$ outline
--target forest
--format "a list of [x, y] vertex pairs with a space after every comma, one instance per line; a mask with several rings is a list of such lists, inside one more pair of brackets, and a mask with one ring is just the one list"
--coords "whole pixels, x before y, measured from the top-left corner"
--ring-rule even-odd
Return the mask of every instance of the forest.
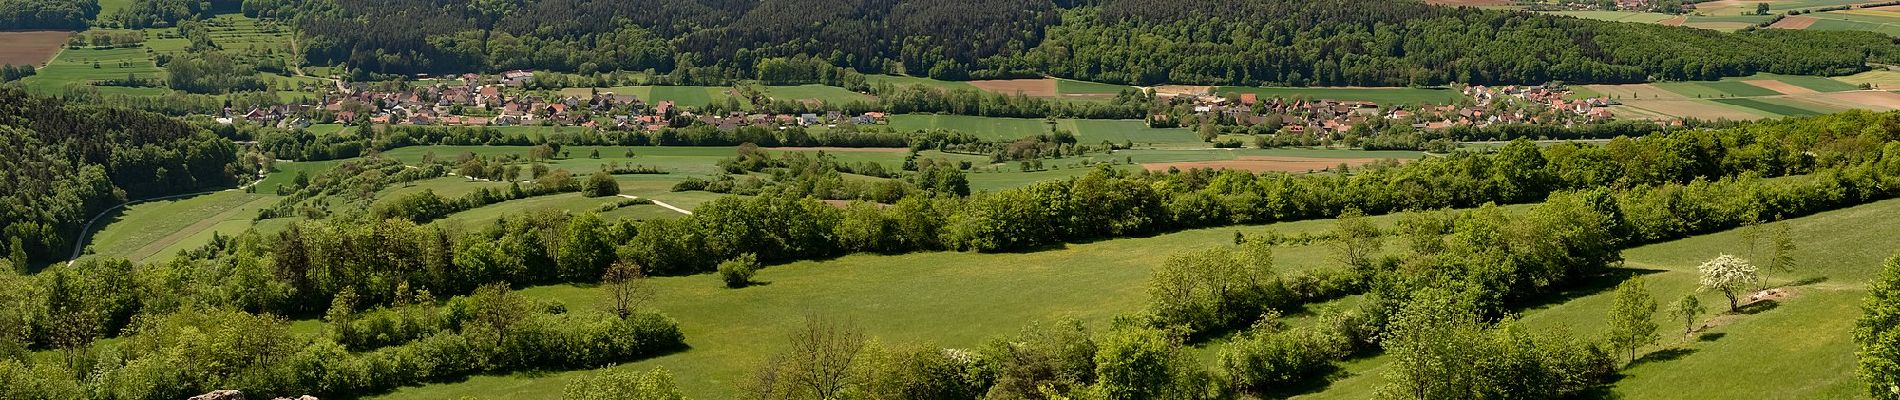
[[308, 38], [303, 56], [312, 64], [340, 63], [377, 73], [458, 72], [528, 68], [587, 73], [616, 70], [695, 71], [701, 78], [751, 79], [769, 60], [802, 55], [866, 73], [902, 73], [950, 80], [1050, 76], [1124, 84], [1322, 85], [1401, 86], [1460, 82], [1477, 84], [1610, 83], [1718, 78], [1763, 73], [1837, 75], [1862, 71], [1866, 62], [1890, 62], [1900, 56], [1891, 40], [1877, 33], [1762, 30], [1727, 33], [1687, 28], [1605, 22], [1523, 12], [1428, 6], [1422, 3], [1357, 0], [1274, 2], [1208, 0], [1165, 2], [1138, 0], [1076, 1], [1000, 0], [937, 2], [775, 0], [759, 2], [665, 0], [638, 7], [617, 7], [610, 1], [484, 2], [477, 8], [458, 3], [252, 0], [242, 5], [247, 14], [292, 19]]
[[29, 96], [20, 88], [0, 88], [0, 140], [5, 142], [0, 163], [0, 222], [11, 251], [23, 252], [32, 261], [66, 259], [81, 228], [93, 215], [127, 200], [229, 187], [255, 178], [260, 168], [256, 159], [243, 159], [235, 143], [194, 125], [149, 112], [65, 103], [55, 98]]

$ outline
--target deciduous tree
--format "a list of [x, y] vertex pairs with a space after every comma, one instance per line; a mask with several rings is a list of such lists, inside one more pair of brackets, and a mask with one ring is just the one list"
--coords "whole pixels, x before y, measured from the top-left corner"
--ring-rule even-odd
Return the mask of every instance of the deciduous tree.
[[1879, 276], [1874, 282], [1862, 306], [1863, 313], [1857, 324], [1855, 339], [1859, 347], [1859, 371], [1861, 376], [1869, 385], [1869, 392], [1876, 400], [1900, 400], [1900, 257], [1894, 257], [1887, 260]]
[[1697, 318], [1707, 310], [1701, 305], [1697, 296], [1693, 294], [1687, 294], [1672, 304], [1670, 309], [1669, 314], [1678, 320], [1682, 321], [1685, 327], [1684, 334], [1693, 333]]
[[1752, 288], [1761, 281], [1757, 268], [1745, 260], [1729, 255], [1724, 254], [1697, 267], [1701, 275], [1700, 284], [1701, 290], [1711, 290], [1720, 292], [1728, 299], [1731, 313], [1739, 311], [1739, 294]]
[[1637, 276], [1618, 285], [1608, 319], [1608, 330], [1609, 342], [1614, 348], [1625, 350], [1629, 355], [1631, 363], [1635, 360], [1636, 350], [1642, 346], [1653, 343], [1659, 338], [1656, 332], [1658, 328], [1652, 317], [1658, 307], [1646, 286], [1643, 278]]

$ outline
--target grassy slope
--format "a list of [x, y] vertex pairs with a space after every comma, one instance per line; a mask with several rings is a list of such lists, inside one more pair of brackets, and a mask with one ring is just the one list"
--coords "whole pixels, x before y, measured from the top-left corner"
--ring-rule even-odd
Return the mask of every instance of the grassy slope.
[[[1854, 373], [1851, 328], [1868, 281], [1884, 259], [1900, 249], [1890, 238], [1900, 233], [1900, 199], [1888, 201], [1791, 220], [1799, 250], [1795, 254], [1800, 266], [1793, 273], [1768, 273], [1771, 283], [1782, 284], [1799, 281], [1819, 281], [1794, 287], [1795, 296], [1756, 314], [1720, 317], [1722, 324], [1708, 329], [1695, 339], [1680, 336], [1682, 325], [1658, 313], [1665, 343], [1685, 350], [1648, 357], [1623, 373], [1627, 376], [1615, 383], [1613, 392], [1624, 399], [1679, 398], [1692, 387], [1696, 398], [1764, 398], [1775, 399], [1866, 398]], [[1644, 270], [1654, 295], [1663, 305], [1695, 290], [1698, 264], [1725, 252], [1748, 256], [1740, 230], [1734, 230], [1626, 250], [1627, 267]], [[1579, 335], [1600, 335], [1612, 294], [1606, 290], [1524, 313], [1523, 321], [1539, 329], [1567, 329]], [[1377, 357], [1346, 364], [1346, 376], [1321, 392], [1301, 398], [1322, 399], [1365, 399], [1382, 380], [1387, 358]], [[1727, 308], [1719, 294], [1697, 295], [1713, 311]], [[1644, 353], [1659, 349], [1650, 345]]]
[[[895, 255], [853, 255], [832, 260], [800, 262], [766, 268], [757, 279], [770, 284], [738, 290], [724, 289], [713, 275], [655, 278], [652, 283], [657, 293], [651, 305], [679, 321], [693, 350], [620, 367], [643, 370], [661, 366], [670, 370], [693, 399], [731, 398], [736, 385], [758, 361], [783, 347], [783, 333], [809, 312], [825, 312], [849, 319], [880, 340], [896, 342], [928, 342], [964, 349], [1038, 321], [1075, 318], [1098, 327], [1115, 315], [1140, 309], [1145, 299], [1144, 286], [1151, 269], [1175, 251], [1229, 244], [1235, 231], [1262, 232], [1266, 227], [1255, 226], [1188, 231], [1146, 238], [1118, 239], [1027, 253], [987, 254], [942, 252]], [[381, 399], [448, 399], [469, 396], [500, 398], [555, 398], [566, 382], [586, 371], [474, 377], [464, 382], [404, 388]], [[1287, 271], [1332, 267], [1324, 245], [1276, 248], [1276, 264]], [[567, 285], [527, 288], [529, 295], [562, 301], [571, 309], [602, 305], [599, 289]], [[1268, 225], [1284, 233], [1319, 232], [1332, 227], [1328, 219]], [[1391, 217], [1374, 217], [1381, 223], [1391, 223]]]

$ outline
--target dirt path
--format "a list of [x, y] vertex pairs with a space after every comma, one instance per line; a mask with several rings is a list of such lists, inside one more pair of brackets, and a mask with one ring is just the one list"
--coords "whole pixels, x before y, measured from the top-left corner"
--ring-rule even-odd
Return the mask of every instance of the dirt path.
[[[693, 215], [691, 211], [677, 207], [655, 199], [646, 199], [654, 204], [686, 215]], [[630, 199], [641, 199], [637, 196], [624, 194], [620, 194], [619, 197]]]

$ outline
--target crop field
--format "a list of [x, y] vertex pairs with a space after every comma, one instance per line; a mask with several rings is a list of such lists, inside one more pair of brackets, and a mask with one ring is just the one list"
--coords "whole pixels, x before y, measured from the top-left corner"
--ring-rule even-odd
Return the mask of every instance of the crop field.
[[1311, 88], [1222, 86], [1215, 89], [1216, 94], [1224, 95], [1229, 94], [1253, 93], [1263, 98], [1303, 98], [1316, 100], [1367, 101], [1378, 103], [1383, 105], [1431, 103], [1436, 104], [1447, 104], [1464, 96], [1455, 90], [1440, 88]]
[[1612, 108], [1619, 119], [1672, 119], [1685, 117], [1739, 120], [1825, 114], [1849, 109], [1888, 110], [1900, 105], [1892, 93], [1860, 90], [1856, 85], [1891, 79], [1900, 80], [1900, 76], [1877, 71], [1841, 78], [1768, 74], [1728, 78], [1718, 81], [1700, 81], [1613, 85], [1581, 85], [1573, 87], [1575, 95], [1602, 96], [1614, 99], [1622, 104]]
[[[990, 140], [1010, 140], [1051, 133], [1049, 120], [1032, 118], [1014, 118], [929, 114], [904, 114], [890, 116], [890, 126], [901, 131], [936, 129], [947, 129], [958, 130]], [[1142, 120], [1113, 120], [1057, 119], [1054, 125], [1055, 129], [1066, 130], [1075, 134], [1079, 143], [1098, 144], [1104, 141], [1119, 144], [1131, 142], [1141, 145], [1205, 146], [1191, 130], [1177, 128], [1151, 128]]]
[[[1665, 332], [1660, 346], [1653, 346], [1610, 388], [1615, 398], [1677, 398], [1685, 388], [1695, 388], [1695, 397], [1712, 398], [1843, 399], [1866, 398], [1865, 389], [1854, 374], [1854, 348], [1851, 335], [1853, 320], [1871, 277], [1884, 259], [1899, 249], [1887, 238], [1900, 233], [1900, 201], [1892, 200], [1790, 220], [1797, 243], [1797, 267], [1794, 272], [1766, 274], [1770, 285], [1788, 285], [1793, 295], [1755, 313], [1704, 318], [1705, 330], [1690, 338], [1680, 334], [1683, 325], [1658, 313], [1655, 317]], [[1626, 266], [1645, 276], [1656, 299], [1663, 302], [1696, 292], [1698, 264], [1723, 253], [1749, 258], [1741, 232], [1733, 230], [1625, 250]], [[1522, 313], [1522, 321], [1534, 329], [1565, 329], [1588, 338], [1601, 333], [1613, 293], [1602, 291]], [[1373, 357], [1345, 364], [1343, 376], [1313, 395], [1297, 397], [1303, 399], [1364, 399], [1382, 382], [1389, 358]], [[1727, 306], [1719, 294], [1698, 293], [1701, 302], [1717, 310]], [[1870, 229], [1838, 229], [1844, 225], [1862, 226]]]
[[1833, 11], [1808, 14], [1804, 16], [1817, 20], [1805, 29], [1815, 30], [1846, 30], [1879, 32], [1892, 36], [1900, 36], [1900, 7], [1882, 7]]
[[1762, 111], [1778, 115], [1791, 116], [1806, 116], [1819, 115], [1823, 113], [1806, 108], [1801, 105], [1781, 102], [1775, 99], [1730, 98], [1728, 99], [1715, 99], [1711, 101], [1729, 105], [1739, 106]]
[[0, 65], [29, 65], [40, 66], [45, 65], [53, 59], [65, 43], [71, 32], [61, 31], [0, 31], [0, 43], [6, 43], [6, 47], [0, 48]]
[[899, 87], [904, 87], [916, 85], [921, 85], [945, 89], [975, 89], [975, 87], [966, 82], [956, 81], [946, 81], [920, 77], [893, 75], [885, 75], [874, 74], [870, 75], [866, 75], [867, 81], [870, 85], [888, 84]]
[[34, 75], [21, 80], [30, 91], [42, 94], [57, 94], [63, 92], [66, 85], [75, 83], [84, 84], [100, 80], [121, 79], [130, 76], [145, 78], [162, 78], [164, 72], [154, 64], [145, 48], [90, 49], [88, 48], [64, 50], [51, 62]]
[[1900, 89], [1900, 71], [1880, 69], [1860, 73], [1853, 75], [1834, 77], [1833, 80], [1851, 85], [1867, 84], [1872, 86], [1877, 89], [1889, 90], [1894, 89]]

